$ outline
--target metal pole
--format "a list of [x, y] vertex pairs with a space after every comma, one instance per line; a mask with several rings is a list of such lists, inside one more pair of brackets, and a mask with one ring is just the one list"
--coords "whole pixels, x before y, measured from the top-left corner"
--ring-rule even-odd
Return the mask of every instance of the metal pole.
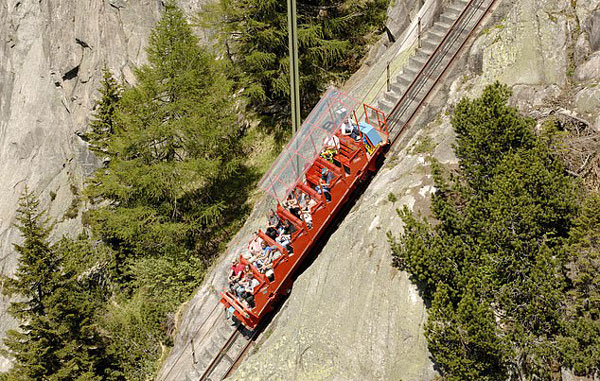
[[387, 92], [390, 92], [391, 88], [390, 83], [390, 73], [389, 68], [390, 64], [389, 60], [386, 67], [387, 79]]
[[297, 36], [296, 2], [296, 0], [287, 0], [288, 18], [289, 49], [290, 73], [290, 90], [292, 125], [292, 130], [294, 135], [299, 128], [301, 119], [300, 114], [299, 82]]
[[421, 17], [419, 17], [418, 20], [418, 48], [421, 48]]
[[193, 338], [190, 338], [191, 350], [192, 348], [192, 354], [193, 364], [196, 364], [197, 362], [195, 355], [195, 350], [194, 345]]

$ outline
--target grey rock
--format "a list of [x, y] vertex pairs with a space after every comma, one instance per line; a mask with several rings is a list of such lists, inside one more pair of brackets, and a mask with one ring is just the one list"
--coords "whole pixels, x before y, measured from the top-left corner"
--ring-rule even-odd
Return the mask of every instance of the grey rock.
[[[117, 77], [127, 77], [130, 84], [133, 80], [132, 68], [145, 62], [144, 46], [151, 30], [159, 16], [162, 4], [153, 0], [114, 0], [110, 2], [91, 0], [21, 1], [8, 0], [0, 3], [0, 126], [0, 272], [5, 275], [13, 275], [18, 260], [11, 244], [20, 240], [18, 232], [13, 226], [16, 206], [20, 195], [26, 185], [41, 196], [42, 206], [49, 209], [50, 216], [58, 222], [53, 239], [57, 239], [64, 234], [75, 235], [82, 229], [79, 219], [67, 219], [63, 217], [72, 200], [71, 184], [81, 190], [85, 178], [100, 164], [75, 133], [85, 131], [101, 76], [100, 70], [105, 63]], [[3, 295], [0, 299], [0, 338], [6, 330], [15, 327], [15, 323], [6, 312], [8, 301]], [[202, 0], [181, 0], [185, 9], [198, 10]], [[0, 355], [0, 372], [9, 368], [11, 362]], [[50, 200], [49, 191], [56, 193], [55, 200]]]
[[576, 111], [582, 115], [589, 116], [593, 115], [597, 115], [600, 110], [600, 88], [595, 87], [591, 88], [585, 88], [578, 92], [575, 96], [574, 103]]
[[596, 9], [590, 16], [585, 25], [585, 29], [589, 36], [590, 45], [592, 50], [596, 51], [600, 50], [600, 9]]
[[575, 71], [575, 79], [578, 81], [583, 82], [595, 79], [600, 78], [600, 52], [597, 52], [589, 57], [588, 59], [578, 66]]

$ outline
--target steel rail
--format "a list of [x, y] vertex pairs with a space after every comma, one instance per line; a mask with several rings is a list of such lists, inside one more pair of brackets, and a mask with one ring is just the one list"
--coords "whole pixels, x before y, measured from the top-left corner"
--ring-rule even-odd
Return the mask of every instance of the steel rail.
[[444, 37], [436, 47], [427, 60], [403, 94], [389, 114], [389, 119], [395, 118], [397, 111], [409, 97], [409, 95], [420, 82], [423, 77], [424, 72], [429, 68], [430, 64], [438, 58], [438, 53], [446, 47], [449, 39], [450, 39], [458, 24], [462, 22], [466, 13], [470, 10], [475, 3], [482, 0], [470, 0], [463, 9], [446, 33]]
[[[171, 373], [185, 352], [185, 349], [182, 349], [179, 354], [169, 369], [164, 375], [161, 379], [166, 379]], [[194, 339], [202, 329], [205, 325], [209, 318], [213, 314], [216, 309], [222, 303], [217, 302], [211, 311], [208, 315], [208, 317], [199, 328], [195, 330], [194, 334], [192, 335], [192, 339]], [[207, 335], [215, 326], [220, 317], [220, 315], [224, 313], [222, 310], [213, 322], [210, 327], [202, 337], [200, 341], [201, 343]]]
[[236, 357], [233, 361], [232, 363], [227, 370], [222, 379], [224, 379], [228, 377], [237, 367], [241, 361], [243, 356], [248, 352], [255, 339], [259, 332], [260, 331], [256, 330], [255, 331], [252, 336], [245, 345], [244, 347]]
[[[497, 0], [491, 0], [469, 32], [442, 70], [435, 79], [433, 76], [450, 52], [456, 42], [465, 31], [468, 25], [486, 0], [471, 0], [463, 10], [444, 38], [436, 48], [415, 78], [411, 83], [388, 117], [388, 121], [392, 120], [390, 128], [394, 135], [391, 145], [393, 146], [406, 127], [419, 112], [423, 104], [455, 61], [459, 54], [467, 43]], [[419, 101], [407, 120], [397, 130], [397, 124], [402, 116], [408, 111], [427, 82], [433, 78], [433, 83], [421, 100]], [[467, 19], [465, 16], [470, 9], [474, 11]], [[409, 97], [409, 92], [412, 92], [418, 85], [419, 87], [417, 91]], [[465, 20], [465, 24], [458, 28], [456, 27]], [[398, 113], [399, 108], [405, 108], [399, 115]], [[425, 71], [429, 69], [429, 75], [424, 75]], [[446, 51], [443, 55], [439, 56], [439, 52], [443, 52]], [[476, 4], [477, 8], [469, 8]], [[453, 41], [448, 45], [449, 40]]]
[[[393, 146], [406, 127], [417, 114], [433, 90], [455, 61], [457, 57], [497, 0], [491, 0], [487, 7], [473, 26], [456, 51], [451, 55], [450, 59], [441, 72], [434, 80], [431, 86], [410, 115], [408, 120], [401, 125], [400, 129], [396, 131], [396, 124], [412, 104], [418, 94], [443, 62], [448, 55], [458, 39], [486, 0], [470, 0], [448, 31], [407, 89], [389, 114], [387, 121], [391, 121], [390, 130], [395, 135], [392, 140], [390, 146]], [[236, 329], [217, 353], [199, 379], [199, 381], [207, 381], [209, 376], [224, 357], [226, 353], [233, 345], [241, 333], [240, 329]], [[253, 334], [233, 361], [224, 375], [223, 379], [231, 374], [237, 367], [241, 359], [248, 351], [260, 331], [257, 327]], [[467, 12], [473, 10], [472, 14], [466, 19]], [[462, 22], [466, 23], [461, 28], [457, 28]], [[183, 353], [183, 351], [175, 362], [176, 364]], [[401, 108], [405, 108], [402, 112], [398, 113]], [[471, 8], [476, 4], [478, 8]], [[169, 374], [173, 367], [166, 373]], [[444, 53], [439, 56], [440, 52]], [[428, 70], [429, 74], [425, 75]]]
[[241, 333], [240, 328], [234, 330], [230, 336], [224, 344], [216, 355], [209, 364], [201, 376], [197, 381], [203, 381], [207, 380], [210, 375], [223, 358], [225, 354], [230, 348], [236, 340]]

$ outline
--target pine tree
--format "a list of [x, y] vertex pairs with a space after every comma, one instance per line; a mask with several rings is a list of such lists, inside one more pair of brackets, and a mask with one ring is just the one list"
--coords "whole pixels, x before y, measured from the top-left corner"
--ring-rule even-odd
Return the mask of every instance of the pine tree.
[[108, 150], [108, 143], [111, 135], [115, 133], [116, 127], [115, 113], [120, 99], [122, 89], [107, 67], [103, 67], [103, 77], [101, 83], [100, 94], [100, 98], [97, 102], [90, 124], [90, 131], [83, 136], [90, 144], [90, 149], [101, 156], [112, 155]]
[[[322, 91], [333, 82], [346, 78], [357, 68], [375, 32], [382, 29], [385, 22], [388, 0], [351, 1], [347, 0], [323, 1], [307, 1], [300, 0], [297, 5], [300, 88], [301, 103], [305, 112], [309, 111], [319, 98]], [[289, 68], [286, 2], [269, 0], [221, 0], [220, 4], [223, 20], [219, 21], [233, 68], [238, 69], [238, 80], [243, 83], [244, 93], [262, 113], [285, 119], [289, 113]]]
[[[580, 348], [592, 356], [591, 344], [597, 342], [594, 335], [578, 336], [574, 333], [593, 326], [593, 318], [577, 327], [580, 316], [572, 315], [567, 325], [572, 332], [559, 350], [559, 336], [565, 334], [562, 322], [568, 284], [563, 270], [571, 248], [564, 248], [578, 211], [581, 197], [577, 182], [567, 175], [563, 164], [551, 150], [551, 139], [542, 132], [538, 135], [534, 132], [532, 120], [521, 116], [516, 109], [507, 105], [510, 92], [506, 86], [496, 83], [484, 89], [481, 98], [460, 100], [451, 121], [457, 133], [456, 151], [460, 170], [448, 173], [437, 164], [433, 166], [437, 192], [432, 198], [432, 210], [437, 222], [418, 221], [406, 210], [401, 215], [405, 225], [400, 241], [391, 239], [395, 262], [410, 272], [423, 292], [426, 301], [432, 301], [429, 330], [427, 336], [431, 352], [448, 379], [490, 379], [505, 378], [509, 374], [546, 379], [555, 371], [562, 358], [593, 373], [595, 365], [573, 354]], [[582, 273], [581, 281], [588, 282], [592, 275]]]
[[14, 245], [19, 255], [19, 264], [14, 278], [5, 279], [5, 291], [18, 299], [12, 302], [8, 311], [20, 322], [19, 330], [9, 330], [4, 340], [8, 355], [14, 358], [14, 367], [2, 377], [7, 380], [116, 380], [120, 378], [120, 374], [104, 351], [104, 344], [93, 322], [96, 306], [91, 295], [95, 289], [80, 283], [75, 273], [66, 273], [63, 266], [65, 257], [76, 255], [66, 249], [68, 240], [63, 240], [61, 245], [55, 246], [50, 245], [48, 238], [52, 228], [44, 212], [39, 210], [39, 200], [27, 188], [21, 198], [17, 215], [17, 226], [23, 235], [24, 243]]
[[436, 361], [443, 371], [445, 378], [450, 381], [475, 380], [506, 380], [504, 365], [502, 361], [502, 343], [496, 335], [496, 326], [493, 313], [486, 300], [480, 298], [476, 290], [481, 288], [473, 278], [469, 283], [463, 295], [459, 300], [456, 307], [445, 284], [441, 283], [437, 289], [434, 297], [426, 327], [426, 334], [430, 349], [435, 355]]
[[534, 121], [529, 118], [524, 118], [519, 115], [517, 109], [506, 104], [512, 92], [506, 85], [497, 82], [485, 88], [481, 97], [472, 100], [465, 98], [458, 103], [451, 119], [452, 125], [457, 135], [456, 154], [460, 161], [461, 170], [465, 177], [475, 189], [481, 188], [481, 182], [487, 181], [491, 176], [496, 164], [504, 155], [522, 148], [526, 149], [534, 147], [535, 139], [533, 129]]
[[567, 248], [570, 257], [569, 266], [569, 276], [572, 286], [568, 294], [566, 313], [562, 316], [563, 320], [564, 332], [560, 337], [561, 351], [567, 364], [578, 374], [598, 374], [600, 370], [600, 195], [592, 193], [583, 205], [582, 212], [575, 222], [575, 226], [572, 230]]

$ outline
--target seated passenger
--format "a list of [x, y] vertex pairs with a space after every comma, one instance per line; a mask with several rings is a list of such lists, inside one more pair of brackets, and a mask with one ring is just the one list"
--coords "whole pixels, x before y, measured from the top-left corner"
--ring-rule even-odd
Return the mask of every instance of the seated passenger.
[[327, 168], [323, 167], [321, 173], [321, 177], [319, 180], [319, 185], [314, 189], [320, 194], [324, 194], [325, 197], [328, 202], [331, 201], [330, 186], [331, 182], [333, 179], [333, 174], [327, 170]]
[[240, 278], [234, 287], [234, 291], [235, 295], [239, 298], [241, 298], [244, 291], [245, 286], [247, 282], [248, 276], [251, 272], [250, 268], [247, 264], [243, 270]]
[[258, 255], [261, 252], [262, 248], [261, 243], [263, 242], [262, 238], [260, 238], [257, 232], [253, 232], [252, 238], [248, 245], [248, 250], [252, 256]]
[[259, 272], [263, 273], [270, 268], [271, 262], [271, 252], [276, 250], [276, 247], [271, 247], [267, 246], [267, 243], [263, 241], [261, 245], [262, 249], [261, 253], [256, 257], [254, 259], [252, 263], [256, 268]]
[[273, 227], [274, 229], [278, 229], [281, 223], [280, 219], [276, 213], [272, 210], [270, 210], [267, 214], [267, 227]]
[[300, 218], [300, 208], [298, 204], [298, 202], [295, 196], [294, 192], [293, 192], [288, 195], [288, 196], [286, 200], [282, 203], [282, 207], [283, 206], [289, 210], [292, 214], [298, 218]]
[[323, 150], [319, 155], [328, 161], [332, 163], [336, 163], [338, 165], [335, 160], [335, 156], [339, 153], [340, 146], [340, 142], [339, 138], [335, 135], [331, 135], [330, 137], [326, 137], [323, 141]]
[[307, 208], [303, 209], [302, 210], [302, 217], [308, 228], [309, 229], [313, 228], [312, 227], [312, 216], [310, 210]]
[[340, 147], [340, 141], [338, 137], [334, 134], [333, 133], [330, 137], [326, 137], [323, 141], [323, 150], [330, 150], [339, 151]]
[[270, 226], [271, 227], [268, 227], [265, 233], [266, 235], [270, 237], [270, 238], [275, 240], [279, 235], [279, 231], [276, 229]]
[[256, 287], [261, 283], [252, 275], [254, 274], [250, 273], [246, 282], [245, 283], [243, 292], [242, 296], [242, 302], [246, 308], [251, 308], [251, 309], [255, 307], [254, 298], [254, 294]]
[[244, 265], [240, 263], [239, 259], [235, 258], [232, 262], [228, 276], [228, 282], [231, 289], [241, 278], [243, 273]]
[[282, 226], [280, 230], [281, 235], [282, 234], [291, 235], [297, 231], [297, 229], [294, 224], [293, 224], [288, 220], [287, 219], [282, 222]]
[[341, 127], [341, 131], [342, 135], [350, 136], [353, 140], [357, 142], [360, 141], [360, 133], [358, 125], [353, 121], [351, 117], [347, 117], [349, 118], [343, 123]]

